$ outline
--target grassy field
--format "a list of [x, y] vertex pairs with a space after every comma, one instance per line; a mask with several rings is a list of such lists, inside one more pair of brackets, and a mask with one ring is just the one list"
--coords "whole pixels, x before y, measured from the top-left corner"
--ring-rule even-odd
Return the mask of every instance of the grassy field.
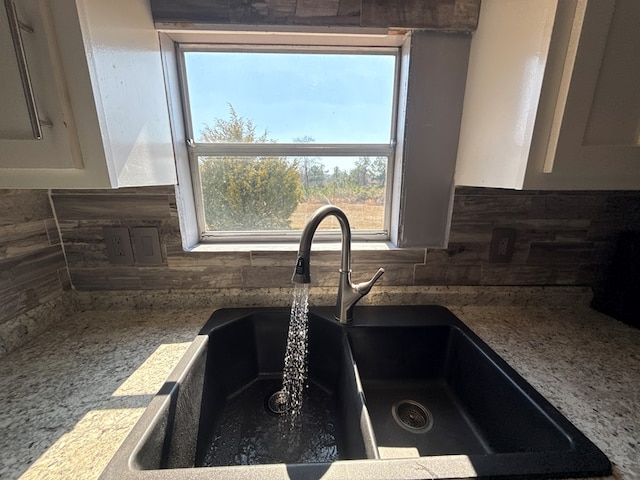
[[[350, 225], [352, 229], [363, 230], [379, 230], [383, 228], [384, 205], [370, 204], [351, 204], [336, 202], [336, 206], [344, 210], [349, 220]], [[300, 203], [294, 212], [291, 217], [291, 227], [294, 229], [302, 229], [308, 219], [314, 211], [322, 206], [326, 205], [326, 203], [306, 202], [308, 203]], [[339, 225], [335, 219], [331, 217], [323, 221], [320, 225], [319, 229], [339, 229]]]

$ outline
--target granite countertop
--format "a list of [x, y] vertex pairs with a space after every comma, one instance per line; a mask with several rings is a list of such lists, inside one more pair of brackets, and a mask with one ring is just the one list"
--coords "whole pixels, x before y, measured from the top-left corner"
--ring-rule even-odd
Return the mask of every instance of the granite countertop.
[[[147, 309], [144, 302], [99, 302], [87, 297], [80, 305], [81, 311], [0, 360], [0, 479], [96, 479], [214, 308], [204, 302], [191, 303], [187, 308], [173, 304]], [[445, 304], [593, 441], [613, 461], [615, 478], [640, 479], [640, 348], [640, 331], [589, 309], [583, 298], [556, 303], [533, 298], [525, 302], [488, 301], [481, 293], [482, 302], [457, 301]], [[413, 303], [433, 303], [414, 294]]]

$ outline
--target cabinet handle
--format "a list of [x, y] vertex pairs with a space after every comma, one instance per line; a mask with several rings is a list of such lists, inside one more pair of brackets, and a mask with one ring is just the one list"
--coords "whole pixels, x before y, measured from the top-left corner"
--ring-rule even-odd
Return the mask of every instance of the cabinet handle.
[[21, 23], [18, 18], [15, 6], [12, 0], [4, 0], [6, 10], [7, 14], [9, 27], [16, 55], [16, 58], [20, 72], [21, 80], [27, 106], [33, 137], [39, 140], [43, 138], [37, 107], [33, 90], [21, 33], [21, 27], [32, 32], [31, 28]]

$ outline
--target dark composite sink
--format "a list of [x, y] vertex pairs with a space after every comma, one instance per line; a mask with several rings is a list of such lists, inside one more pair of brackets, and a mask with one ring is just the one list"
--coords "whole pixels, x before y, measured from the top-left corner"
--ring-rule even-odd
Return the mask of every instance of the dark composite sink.
[[214, 313], [104, 472], [101, 479], [162, 478], [374, 478], [563, 477], [609, 475], [611, 466], [604, 454], [447, 309], [435, 306], [411, 307], [358, 307], [353, 324], [343, 325], [332, 319], [333, 309], [312, 309], [309, 320], [309, 383], [301, 430], [294, 439], [280, 436], [281, 418], [268, 407], [271, 395], [280, 389], [289, 315], [288, 309], [222, 309]]
[[[367, 445], [359, 423], [360, 414], [363, 408], [362, 398], [358, 395], [355, 375], [344, 332], [336, 322], [311, 314], [309, 321], [309, 387], [304, 397], [305, 408], [300, 419], [301, 431], [296, 431], [295, 443], [288, 436], [282, 437], [289, 427], [277, 413], [277, 403], [270, 403], [282, 386], [282, 372], [288, 325], [288, 316], [279, 311], [250, 313], [237, 319], [234, 313], [227, 311], [220, 314], [205, 330], [210, 332], [204, 385], [195, 459], [195, 466], [217, 466], [243, 464], [286, 463], [324, 463], [344, 459], [367, 458], [367, 448], [374, 453], [371, 440]], [[232, 321], [226, 323], [224, 314], [232, 314]], [[183, 466], [192, 466], [190, 462]]]
[[448, 312], [442, 312], [430, 320], [417, 321], [423, 314], [419, 309], [400, 312], [393, 309], [379, 308], [370, 313], [367, 326], [357, 324], [349, 330], [350, 343], [362, 384], [379, 451], [382, 458], [464, 455], [468, 457], [478, 475], [509, 475], [513, 474], [574, 475], [603, 472], [608, 468], [608, 461], [585, 437], [477, 337]]

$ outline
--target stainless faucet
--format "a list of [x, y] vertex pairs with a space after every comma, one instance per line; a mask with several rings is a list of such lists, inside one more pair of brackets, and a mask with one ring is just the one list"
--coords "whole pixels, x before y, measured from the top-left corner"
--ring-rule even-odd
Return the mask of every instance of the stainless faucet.
[[348, 220], [344, 212], [339, 208], [333, 205], [327, 205], [316, 210], [308, 220], [303, 230], [301, 238], [297, 261], [292, 279], [293, 283], [310, 283], [310, 253], [313, 236], [320, 222], [329, 215], [336, 216], [341, 228], [341, 265], [335, 316], [340, 323], [350, 323], [353, 318], [353, 309], [356, 303], [369, 292], [374, 284], [384, 272], [384, 268], [380, 268], [370, 281], [357, 284], [353, 284], [351, 280], [350, 258], [351, 254], [351, 232]]

